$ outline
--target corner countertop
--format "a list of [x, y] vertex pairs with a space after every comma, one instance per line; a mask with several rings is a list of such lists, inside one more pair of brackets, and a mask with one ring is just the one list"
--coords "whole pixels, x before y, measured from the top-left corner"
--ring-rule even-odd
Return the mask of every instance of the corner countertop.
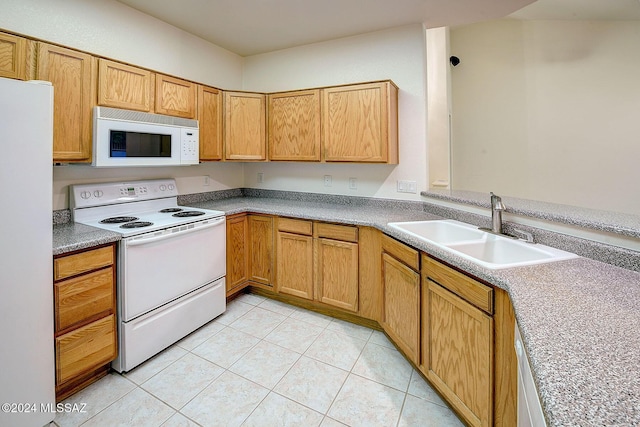
[[111, 232], [77, 223], [67, 223], [54, 225], [53, 230], [53, 255], [55, 256], [100, 245], [119, 241], [121, 238], [120, 234]]
[[[353, 205], [262, 197], [236, 197], [188, 204], [191, 206], [224, 211], [227, 215], [245, 212], [259, 213], [374, 227], [389, 235], [467, 272], [471, 275], [506, 290], [510, 295], [532, 368], [544, 411], [550, 426], [640, 426], [640, 307], [640, 273], [585, 258], [500, 270], [489, 270], [386, 226], [390, 222], [443, 219], [423, 210], [420, 202], [395, 204], [391, 201], [374, 199]], [[65, 224], [54, 226], [54, 254], [70, 251], [118, 240], [117, 236], [85, 226]]]

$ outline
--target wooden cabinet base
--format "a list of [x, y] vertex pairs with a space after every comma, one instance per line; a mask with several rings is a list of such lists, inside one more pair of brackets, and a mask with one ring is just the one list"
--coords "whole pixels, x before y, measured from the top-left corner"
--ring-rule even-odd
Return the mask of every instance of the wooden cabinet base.
[[62, 384], [56, 387], [56, 402], [60, 402], [93, 383], [106, 376], [110, 370], [110, 363], [106, 364], [72, 380]]

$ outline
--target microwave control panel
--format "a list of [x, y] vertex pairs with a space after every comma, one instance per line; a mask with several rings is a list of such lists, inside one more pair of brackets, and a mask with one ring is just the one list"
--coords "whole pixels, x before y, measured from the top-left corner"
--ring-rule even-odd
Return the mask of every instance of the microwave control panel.
[[181, 129], [181, 164], [199, 164], [199, 129]]

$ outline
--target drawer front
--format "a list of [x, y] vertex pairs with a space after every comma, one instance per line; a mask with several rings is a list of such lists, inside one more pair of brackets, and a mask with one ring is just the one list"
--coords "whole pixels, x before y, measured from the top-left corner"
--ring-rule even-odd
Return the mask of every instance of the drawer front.
[[90, 318], [106, 312], [114, 312], [115, 299], [114, 288], [114, 273], [113, 266], [87, 274], [56, 283], [54, 287], [56, 332]]
[[354, 243], [358, 243], [358, 231], [357, 227], [333, 224], [323, 223], [316, 223], [316, 232], [318, 237], [322, 238], [326, 238]]
[[420, 255], [418, 251], [386, 235], [383, 235], [382, 240], [382, 247], [385, 252], [391, 255], [416, 271], [420, 271]]
[[430, 279], [445, 288], [454, 293], [485, 312], [492, 314], [494, 310], [494, 300], [493, 289], [459, 272], [428, 257], [423, 254], [422, 261], [422, 275], [425, 280]]
[[114, 246], [109, 246], [59, 258], [54, 259], [54, 280], [59, 280], [93, 270], [114, 264]]
[[298, 234], [307, 235], [311, 236], [313, 233], [313, 224], [311, 221], [301, 220], [286, 218], [278, 218], [277, 225], [278, 223], [278, 230]]
[[59, 337], [55, 339], [56, 357], [56, 384], [59, 385], [72, 378], [109, 362], [117, 356], [115, 316], [112, 314]]

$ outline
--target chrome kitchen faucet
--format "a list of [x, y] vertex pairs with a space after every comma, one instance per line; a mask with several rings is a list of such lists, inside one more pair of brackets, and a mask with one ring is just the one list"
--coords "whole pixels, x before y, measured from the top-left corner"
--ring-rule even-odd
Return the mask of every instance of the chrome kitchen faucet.
[[496, 195], [492, 192], [490, 192], [491, 198], [492, 227], [492, 232], [499, 234], [502, 234], [502, 213], [506, 208], [502, 201], [500, 197]]

